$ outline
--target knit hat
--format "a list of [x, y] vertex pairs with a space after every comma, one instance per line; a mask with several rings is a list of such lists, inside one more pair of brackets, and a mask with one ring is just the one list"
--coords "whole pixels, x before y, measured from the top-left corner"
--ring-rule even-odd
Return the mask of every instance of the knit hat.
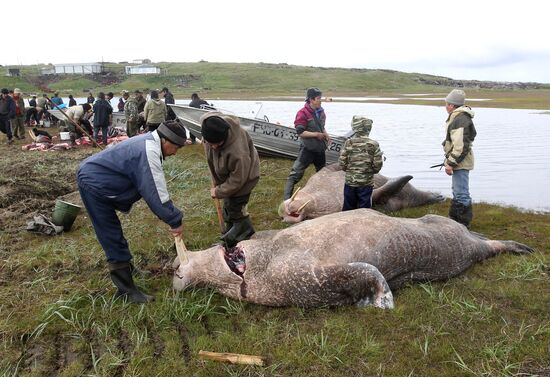
[[205, 119], [202, 124], [201, 129], [201, 133], [203, 137], [207, 142], [212, 143], [219, 143], [226, 140], [228, 135], [228, 131], [230, 126], [226, 121], [219, 117], [215, 116], [212, 116]]
[[181, 147], [185, 145], [187, 138], [187, 134], [185, 128], [177, 121], [168, 121], [161, 123], [157, 129], [157, 133], [163, 138], [169, 141], [173, 144], [177, 145]]
[[1, 91], [2, 94], [8, 94], [9, 92], [7, 88], [2, 88]]
[[450, 104], [459, 106], [463, 106], [465, 102], [465, 93], [463, 90], [457, 89], [453, 89], [447, 96], [445, 100], [446, 102]]
[[22, 94], [22, 92], [19, 88], [15, 88], [14, 90], [14, 94]]
[[355, 115], [352, 119], [351, 126], [353, 131], [357, 134], [369, 135], [372, 128], [373, 121], [370, 119], [364, 116]]
[[310, 87], [312, 88], [308, 88], [306, 92], [306, 98], [305, 100], [306, 102], [317, 97], [322, 95], [322, 93], [320, 89], [315, 87]]

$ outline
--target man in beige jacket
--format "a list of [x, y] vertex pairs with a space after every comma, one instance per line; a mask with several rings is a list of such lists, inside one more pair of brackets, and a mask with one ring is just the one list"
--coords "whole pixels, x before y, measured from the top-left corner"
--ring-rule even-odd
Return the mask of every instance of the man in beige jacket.
[[146, 123], [147, 131], [151, 132], [157, 129], [160, 124], [166, 119], [167, 112], [167, 108], [165, 104], [159, 97], [158, 91], [154, 90], [150, 93], [151, 99], [145, 104], [144, 111], [144, 118]]
[[465, 92], [456, 88], [450, 92], [446, 98], [446, 110], [449, 115], [446, 122], [446, 137], [442, 144], [444, 149], [445, 157], [444, 165], [446, 174], [452, 175], [452, 188], [453, 198], [449, 214], [450, 218], [464, 225], [469, 228], [473, 216], [472, 205], [472, 201], [469, 190], [469, 171], [474, 169], [473, 142], [477, 133], [472, 120], [475, 114], [470, 107], [465, 105]]

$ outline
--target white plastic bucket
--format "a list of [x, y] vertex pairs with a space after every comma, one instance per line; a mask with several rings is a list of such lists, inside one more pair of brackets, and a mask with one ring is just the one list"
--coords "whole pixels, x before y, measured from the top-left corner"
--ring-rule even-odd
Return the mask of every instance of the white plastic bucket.
[[66, 141], [70, 140], [70, 132], [60, 132], [59, 135], [60, 136], [60, 140]]

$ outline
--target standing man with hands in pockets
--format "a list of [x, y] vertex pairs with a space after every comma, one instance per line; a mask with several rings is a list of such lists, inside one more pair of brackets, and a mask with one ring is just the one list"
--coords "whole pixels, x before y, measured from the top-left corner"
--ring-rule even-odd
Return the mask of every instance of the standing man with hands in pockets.
[[300, 136], [300, 151], [289, 175], [284, 190], [284, 200], [289, 199], [292, 195], [296, 183], [300, 181], [309, 165], [314, 164], [316, 171], [321, 170], [326, 164], [325, 150], [330, 142], [330, 138], [325, 128], [326, 116], [324, 110], [321, 106], [322, 98], [322, 92], [317, 88], [312, 87], [306, 90], [306, 102], [303, 108], [298, 111], [294, 122], [297, 134]]

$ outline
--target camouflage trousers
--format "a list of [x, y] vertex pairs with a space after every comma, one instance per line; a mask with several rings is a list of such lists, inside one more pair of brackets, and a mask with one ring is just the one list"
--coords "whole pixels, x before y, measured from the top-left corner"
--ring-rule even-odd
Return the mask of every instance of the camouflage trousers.
[[137, 121], [127, 121], [127, 133], [128, 137], [132, 137], [137, 135], [139, 133], [139, 129], [140, 127]]
[[11, 120], [11, 125], [13, 136], [17, 138], [21, 139], [25, 138], [25, 129], [24, 125], [25, 117], [23, 116], [17, 116]]

